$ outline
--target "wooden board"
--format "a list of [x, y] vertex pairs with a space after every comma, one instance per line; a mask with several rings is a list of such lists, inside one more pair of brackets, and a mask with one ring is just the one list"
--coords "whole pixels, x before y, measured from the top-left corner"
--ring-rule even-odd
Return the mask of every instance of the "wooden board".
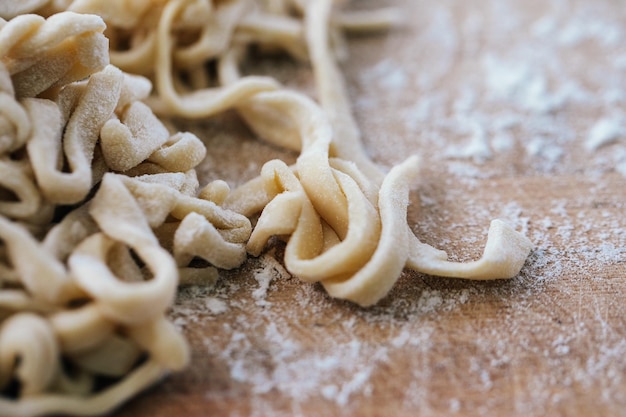
[[[192, 288], [182, 291], [171, 315], [189, 338], [194, 353], [191, 367], [173, 375], [121, 408], [115, 415], [139, 417], [192, 416], [438, 416], [623, 415], [626, 405], [626, 223], [624, 199], [626, 176], [626, 10], [620, 2], [608, 0], [478, 0], [456, 1], [373, 0], [358, 2], [355, 7], [397, 6], [407, 18], [404, 26], [389, 33], [349, 39], [350, 57], [343, 65], [365, 145], [375, 161], [388, 168], [411, 154], [422, 155], [423, 173], [412, 194], [408, 220], [420, 239], [448, 252], [453, 259], [468, 260], [480, 257], [490, 219], [501, 218], [525, 233], [536, 246], [521, 274], [512, 280], [479, 283], [404, 273], [390, 295], [374, 308], [365, 309], [329, 298], [319, 286], [301, 283], [282, 270], [280, 243], [258, 259], [250, 259], [241, 270], [223, 272], [215, 289]], [[201, 172], [203, 181], [222, 177], [234, 186], [258, 174], [263, 162], [278, 156], [291, 163], [297, 155], [257, 142], [232, 114], [221, 119], [184, 125], [205, 139], [210, 151]], [[311, 91], [310, 70], [279, 60], [258, 62], [258, 70], [275, 73], [288, 84]]]

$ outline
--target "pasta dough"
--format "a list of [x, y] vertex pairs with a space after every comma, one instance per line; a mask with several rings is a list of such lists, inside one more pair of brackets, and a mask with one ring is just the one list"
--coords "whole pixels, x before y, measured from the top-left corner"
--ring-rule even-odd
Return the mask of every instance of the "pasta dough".
[[[365, 153], [336, 60], [344, 54], [342, 30], [379, 30], [398, 19], [396, 11], [347, 13], [335, 9], [332, 0], [227, 1], [207, 0], [110, 1], [94, 0], [40, 1], [0, 3], [0, 416], [24, 417], [51, 414], [94, 415], [108, 412], [168, 372], [182, 369], [189, 361], [188, 343], [166, 317], [179, 285], [214, 283], [219, 269], [238, 268], [249, 255], [260, 256], [271, 236], [285, 238], [285, 269], [306, 282], [320, 282], [330, 295], [368, 307], [386, 295], [405, 267], [429, 274], [474, 279], [511, 278], [518, 273], [531, 249], [530, 241], [500, 221], [493, 220], [483, 258], [471, 263], [448, 262], [446, 253], [420, 242], [405, 221], [411, 184], [419, 174], [419, 158], [411, 157], [385, 174]], [[264, 165], [259, 176], [233, 191], [220, 179], [200, 187], [195, 169], [208, 153], [202, 140], [189, 132], [171, 132], [164, 117], [204, 118], [234, 109], [257, 135], [270, 143], [300, 152], [293, 167], [277, 159]], [[274, 78], [242, 74], [242, 64], [252, 45], [260, 51], [281, 51], [312, 65], [320, 104], [301, 93], [283, 88]], [[114, 381], [101, 386], [103, 378]]]
[[[165, 316], [179, 284], [215, 279], [215, 266], [189, 267], [191, 260], [204, 256], [213, 265], [225, 268], [238, 267], [245, 259], [245, 246], [251, 227], [247, 217], [224, 209], [214, 202], [197, 197], [199, 185], [194, 170], [207, 153], [201, 141], [191, 133], [171, 133], [143, 102], [151, 90], [150, 82], [107, 64], [108, 54], [102, 54], [104, 22], [97, 16], [63, 12], [46, 19], [34, 15], [20, 16], [1, 25], [0, 34], [2, 94], [2, 132], [0, 224], [1, 253], [0, 258], [0, 390], [10, 394], [0, 397], [0, 415], [21, 416], [48, 414], [99, 414], [108, 411], [170, 370], [182, 369], [190, 359], [186, 342]], [[55, 58], [76, 57], [60, 72]], [[106, 376], [118, 382], [97, 389], [99, 379]], [[196, 234], [197, 226], [209, 231], [212, 241], [206, 250], [206, 234]], [[87, 80], [77, 81], [87, 70], [91, 71]], [[65, 212], [60, 222], [55, 220], [60, 210]]]

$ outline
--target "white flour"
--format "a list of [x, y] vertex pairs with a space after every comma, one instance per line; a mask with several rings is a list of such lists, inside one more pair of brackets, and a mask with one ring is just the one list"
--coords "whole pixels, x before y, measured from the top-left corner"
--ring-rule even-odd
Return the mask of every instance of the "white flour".
[[608, 145], [623, 137], [626, 137], [626, 126], [621, 117], [612, 117], [610, 118], [604, 118], [595, 123], [590, 130], [585, 145], [588, 151], [594, 151], [603, 146]]

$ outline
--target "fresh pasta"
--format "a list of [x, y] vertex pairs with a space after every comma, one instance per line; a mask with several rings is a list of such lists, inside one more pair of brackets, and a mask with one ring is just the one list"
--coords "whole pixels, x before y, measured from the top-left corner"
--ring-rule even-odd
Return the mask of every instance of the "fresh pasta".
[[[34, 0], [21, 2], [0, 2], [0, 416], [25, 417], [56, 414], [93, 415], [107, 413], [169, 372], [183, 369], [190, 361], [188, 343], [166, 316], [180, 285], [214, 284], [220, 269], [238, 268], [250, 256], [262, 255], [272, 235], [285, 239], [284, 265], [290, 273], [307, 282], [320, 282], [329, 294], [365, 306], [373, 305], [387, 294], [405, 268], [435, 275], [473, 279], [510, 278], [519, 273], [532, 246], [526, 238], [499, 220], [493, 220], [482, 259], [467, 263], [448, 262], [446, 253], [418, 241], [406, 220], [411, 185], [419, 174], [419, 159], [413, 156], [386, 173], [366, 156], [337, 62], [345, 53], [344, 31], [380, 30], [398, 21], [397, 11], [348, 13], [331, 0], [140, 0]], [[193, 133], [172, 131], [167, 117], [208, 118], [227, 110], [235, 110], [256, 135], [268, 142], [300, 153], [294, 166], [275, 159], [265, 164], [258, 177], [233, 190], [222, 180], [200, 185], [196, 168], [211, 150]], [[282, 86], [273, 77], [243, 74], [250, 49], [268, 53], [285, 53], [312, 66], [319, 101]]]

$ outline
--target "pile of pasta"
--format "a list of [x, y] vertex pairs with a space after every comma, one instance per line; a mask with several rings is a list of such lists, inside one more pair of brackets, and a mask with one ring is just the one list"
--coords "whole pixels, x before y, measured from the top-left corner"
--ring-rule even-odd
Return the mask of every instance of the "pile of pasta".
[[[330, 295], [369, 307], [387, 294], [405, 267], [432, 275], [477, 279], [509, 278], [518, 274], [531, 249], [530, 241], [501, 221], [492, 221], [483, 257], [467, 264], [448, 261], [446, 253], [418, 241], [406, 220], [410, 189], [418, 175], [419, 159], [414, 156], [385, 173], [366, 156], [337, 62], [344, 54], [344, 31], [384, 29], [398, 18], [393, 10], [348, 13], [331, 0], [33, 0], [0, 4], [0, 416], [93, 415], [106, 413], [169, 372], [183, 368], [189, 362], [189, 347], [167, 316], [179, 285], [215, 282], [219, 269], [239, 268], [249, 256], [260, 255], [273, 235], [285, 240], [284, 266], [290, 273], [306, 282], [320, 282]], [[265, 163], [258, 177], [233, 190], [222, 180], [200, 184], [195, 170], [208, 153], [200, 137], [172, 129], [167, 117], [208, 118], [233, 109], [260, 139], [300, 152], [292, 167], [279, 159]], [[311, 65], [315, 76], [317, 101], [299, 92], [282, 87], [274, 78], [242, 74], [242, 63], [252, 50], [288, 54]]]

